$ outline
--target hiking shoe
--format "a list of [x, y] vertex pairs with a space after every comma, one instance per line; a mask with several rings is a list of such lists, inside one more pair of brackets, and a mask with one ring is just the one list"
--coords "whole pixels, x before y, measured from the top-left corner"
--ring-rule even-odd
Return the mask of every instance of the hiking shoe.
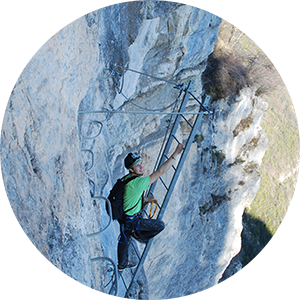
[[136, 233], [138, 232], [133, 232], [132, 235], [132, 237], [136, 240], [141, 243], [147, 243]]
[[118, 270], [121, 271], [125, 269], [132, 269], [136, 267], [137, 265], [137, 263], [130, 262], [124, 267], [122, 267], [118, 266]]

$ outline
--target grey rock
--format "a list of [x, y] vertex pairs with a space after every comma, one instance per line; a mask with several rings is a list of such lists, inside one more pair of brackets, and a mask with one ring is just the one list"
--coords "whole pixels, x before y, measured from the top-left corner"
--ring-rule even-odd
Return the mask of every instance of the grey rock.
[[[155, 114], [108, 114], [78, 113], [78, 111], [119, 109], [138, 110], [137, 105], [151, 110], [166, 107], [176, 99], [178, 91], [169, 83], [126, 70], [123, 77], [112, 74], [108, 70], [122, 71], [122, 66], [172, 81], [186, 84], [193, 79], [195, 92], [199, 97], [202, 92], [201, 75], [205, 68], [205, 61], [214, 48], [221, 19], [197, 8], [170, 2], [146, 1], [118, 4], [93, 12], [73, 22], [54, 35], [32, 58], [18, 79], [8, 103], [3, 123], [1, 139], [1, 164], [4, 183], [13, 210], [24, 231], [40, 252], [59, 269], [81, 283], [106, 293], [104, 286], [109, 277], [106, 261], [94, 263], [89, 258], [104, 257], [117, 261], [117, 241], [119, 226], [115, 221], [99, 236], [88, 238], [88, 234], [99, 231], [109, 223], [104, 200], [117, 179], [125, 174], [123, 160], [129, 151], [139, 151], [145, 162], [147, 175], [152, 172], [169, 123], [170, 116]], [[154, 241], [144, 265], [144, 269], [133, 291], [133, 296], [152, 299], [178, 297], [201, 291], [217, 284], [230, 261], [239, 251], [241, 246], [242, 216], [245, 207], [250, 204], [259, 189], [261, 161], [267, 146], [267, 137], [259, 125], [266, 106], [249, 88], [242, 91], [236, 99], [223, 99], [210, 104], [215, 110], [215, 119], [205, 116], [189, 154], [164, 217], [166, 228]], [[187, 137], [187, 127], [182, 123], [178, 134], [183, 143]], [[238, 125], [250, 116], [252, 121], [247, 128]], [[120, 285], [118, 296], [124, 296], [124, 289]], [[156, 192], [158, 199], [162, 196], [159, 187]], [[194, 109], [192, 102], [186, 110]], [[171, 174], [166, 174], [165, 179], [170, 179]], [[88, 139], [99, 133], [96, 139]], [[118, 93], [119, 88], [126, 97]]]

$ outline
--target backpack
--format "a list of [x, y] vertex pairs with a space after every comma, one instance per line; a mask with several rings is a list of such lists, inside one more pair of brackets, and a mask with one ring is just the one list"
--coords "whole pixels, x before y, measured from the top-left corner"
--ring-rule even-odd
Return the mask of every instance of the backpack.
[[[111, 204], [112, 214], [112, 219], [115, 220], [121, 220], [125, 213], [129, 211], [136, 206], [139, 202], [133, 207], [128, 209], [124, 212], [123, 205], [123, 197], [125, 186], [127, 183], [136, 178], [137, 177], [131, 177], [123, 181], [124, 177], [122, 179], [118, 179], [117, 181], [111, 190], [107, 200], [109, 200]], [[106, 208], [107, 212], [109, 215], [109, 211], [107, 205]]]

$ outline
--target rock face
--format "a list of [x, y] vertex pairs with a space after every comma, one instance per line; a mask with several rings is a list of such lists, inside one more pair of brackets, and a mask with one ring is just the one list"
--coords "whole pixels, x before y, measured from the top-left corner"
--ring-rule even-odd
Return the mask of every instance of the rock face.
[[[104, 233], [90, 239], [86, 235], [98, 231], [109, 223], [104, 200], [116, 179], [125, 174], [123, 161], [128, 152], [139, 151], [146, 163], [146, 175], [152, 172], [166, 132], [172, 120], [168, 114], [141, 114], [77, 113], [82, 111], [120, 109], [128, 111], [139, 110], [163, 108], [174, 102], [179, 92], [173, 84], [128, 70], [135, 70], [174, 82], [187, 84], [191, 80], [195, 80], [194, 89], [198, 97], [202, 92], [201, 75], [205, 68], [205, 61], [214, 48], [218, 33], [219, 17], [193, 7], [169, 2], [148, 1], [124, 3], [93, 12], [68, 25], [50, 39], [37, 53], [28, 64], [19, 78], [10, 97], [3, 124], [1, 146], [2, 173], [9, 200], [17, 218], [26, 234], [43, 255], [62, 271], [83, 284], [105, 292], [104, 283], [108, 276], [101, 262], [91, 262], [90, 258], [102, 256], [117, 261], [116, 249], [119, 230], [117, 222], [113, 222]], [[238, 253], [241, 245], [242, 217], [245, 206], [249, 205], [259, 189], [261, 161], [267, 146], [267, 138], [260, 126], [260, 120], [266, 107], [249, 87], [235, 97], [213, 101], [210, 105], [215, 117], [204, 116], [163, 219], [166, 224], [165, 230], [155, 238], [144, 265], [144, 269], [133, 296], [153, 299], [178, 297], [201, 291], [217, 284], [232, 257]], [[178, 134], [182, 141], [186, 141], [187, 125], [182, 123]], [[195, 103], [190, 100], [186, 110], [192, 111]], [[126, 66], [124, 76], [117, 76], [116, 72], [122, 73], [122, 68], [116, 66]], [[124, 290], [119, 282], [119, 296], [124, 296]], [[156, 196], [161, 196], [159, 187]]]

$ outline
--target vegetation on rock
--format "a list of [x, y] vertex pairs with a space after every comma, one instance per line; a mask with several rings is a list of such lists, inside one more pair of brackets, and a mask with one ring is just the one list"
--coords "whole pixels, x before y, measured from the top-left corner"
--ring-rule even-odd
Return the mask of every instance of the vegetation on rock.
[[[225, 20], [220, 26], [219, 37], [214, 54], [210, 56], [208, 62], [209, 72], [214, 74], [215, 82], [207, 80], [208, 72], [204, 77], [206, 87], [214, 92], [215, 99], [228, 96], [232, 93], [237, 92], [239, 87], [250, 85], [256, 89], [256, 95], [260, 96], [268, 103], [269, 107], [261, 123], [268, 136], [268, 149], [264, 157], [261, 169], [261, 184], [257, 196], [246, 210], [243, 218], [242, 249], [237, 258], [245, 265], [250, 262], [266, 245], [275, 233], [282, 221], [286, 213], [294, 192], [298, 175], [299, 157], [299, 137], [297, 121], [292, 101], [284, 84], [279, 74], [268, 58], [257, 45], [242, 32]], [[235, 130], [236, 135], [251, 123], [251, 117], [247, 117]], [[253, 146], [257, 143], [254, 139]]]
[[212, 96], [213, 100], [218, 100], [233, 95], [239, 94], [239, 91], [246, 87], [254, 88], [257, 96], [264, 95], [268, 95], [274, 91], [278, 86], [282, 86], [282, 81], [277, 71], [264, 53], [243, 33], [226, 21], [222, 21], [222, 24], [220, 25], [219, 38], [215, 46], [214, 52], [208, 57], [206, 69], [202, 77], [203, 80], [204, 90]]

